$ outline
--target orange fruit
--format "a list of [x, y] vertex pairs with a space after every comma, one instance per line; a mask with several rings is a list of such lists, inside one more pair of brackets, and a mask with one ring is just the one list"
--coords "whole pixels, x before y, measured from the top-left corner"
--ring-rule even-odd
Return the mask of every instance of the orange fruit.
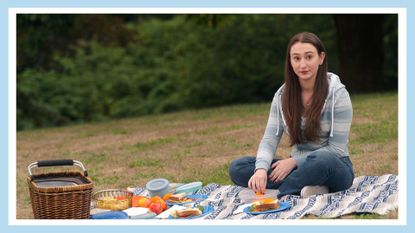
[[168, 193], [164, 195], [163, 200], [165, 201], [169, 199], [169, 197], [173, 195], [172, 193]]
[[131, 201], [131, 206], [134, 207], [138, 207], [139, 201], [140, 199], [144, 197], [144, 196], [133, 195]]
[[167, 210], [168, 208], [168, 207], [165, 201], [163, 200], [159, 203], [161, 203], [163, 210]]
[[265, 195], [265, 190], [264, 192], [260, 191], [256, 191], [255, 194], [256, 196], [260, 196]]
[[165, 201], [160, 197], [159, 196], [155, 196], [150, 199], [151, 203], [160, 203], [162, 207], [163, 210], [166, 210], [167, 209], [167, 205]]
[[138, 207], [143, 207], [148, 208], [148, 207], [151, 203], [150, 199], [149, 199], [145, 197], [141, 198], [138, 200]]
[[150, 198], [151, 202], [159, 202], [161, 200], [162, 202], [163, 199], [159, 196], [154, 196]]

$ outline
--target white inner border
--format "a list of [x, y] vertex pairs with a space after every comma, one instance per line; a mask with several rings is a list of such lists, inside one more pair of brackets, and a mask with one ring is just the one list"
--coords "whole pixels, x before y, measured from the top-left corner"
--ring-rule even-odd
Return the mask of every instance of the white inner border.
[[[406, 169], [407, 159], [407, 52], [407, 13], [406, 8], [9, 8], [8, 23], [8, 46], [9, 69], [8, 90], [9, 107], [8, 111], [9, 129], [9, 154], [8, 159], [9, 177], [8, 200], [9, 217], [8, 215], [9, 225], [34, 225], [43, 226], [88, 225], [97, 226], [106, 225], [145, 226], [164, 226], [173, 225], [186, 226], [239, 225], [261, 225], [265, 226], [288, 225], [361, 225], [407, 225], [407, 173]], [[141, 220], [58, 220], [38, 220], [16, 219], [16, 111], [16, 51], [16, 20], [17, 14], [30, 14], [28, 13], [39, 14], [110, 14], [114, 13], [127, 14], [249, 14], [373, 14], [398, 14], [398, 85], [398, 142], [399, 208], [398, 219], [375, 220], [371, 219], [366, 220], [346, 219], [325, 220], [321, 219], [315, 220], [248, 220], [209, 220], [187, 221]]]

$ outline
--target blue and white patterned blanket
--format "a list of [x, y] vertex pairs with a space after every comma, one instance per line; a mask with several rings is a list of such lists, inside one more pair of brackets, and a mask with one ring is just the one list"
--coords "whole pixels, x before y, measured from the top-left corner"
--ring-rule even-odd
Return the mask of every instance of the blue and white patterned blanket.
[[[241, 198], [240, 194], [247, 191], [247, 188], [231, 185], [221, 185], [212, 183], [205, 186], [195, 194], [203, 194], [208, 195], [208, 198], [200, 204], [209, 205], [214, 206], [214, 212], [204, 217], [206, 219], [298, 219], [309, 214], [324, 218], [335, 218], [343, 215], [355, 213], [374, 213], [382, 215], [386, 214], [390, 211], [398, 208], [398, 176], [389, 174], [381, 176], [362, 176], [355, 178], [352, 187], [347, 190], [340, 192], [314, 196], [307, 198], [303, 198], [291, 195], [287, 197], [286, 201], [290, 202], [291, 208], [281, 212], [266, 214], [253, 215], [244, 213], [242, 209], [248, 204]], [[145, 194], [146, 190], [142, 190], [141, 195]]]

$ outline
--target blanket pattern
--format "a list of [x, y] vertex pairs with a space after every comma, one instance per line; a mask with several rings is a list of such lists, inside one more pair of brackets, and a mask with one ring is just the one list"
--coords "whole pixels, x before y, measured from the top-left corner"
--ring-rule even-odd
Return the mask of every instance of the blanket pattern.
[[[355, 213], [375, 213], [381, 215], [387, 214], [390, 211], [398, 208], [398, 176], [390, 174], [379, 176], [361, 176], [356, 178], [350, 188], [344, 191], [321, 195], [315, 195], [308, 198], [301, 198], [300, 196], [290, 195], [286, 196], [286, 200], [291, 204], [291, 208], [284, 211], [274, 213], [254, 215], [244, 213], [242, 210], [247, 204], [239, 194], [242, 192], [247, 192], [247, 188], [233, 185], [221, 185], [213, 183], [206, 185], [195, 194], [201, 194], [208, 195], [208, 199], [204, 200], [201, 204], [206, 205], [210, 205], [214, 207], [214, 211], [210, 214], [204, 217], [204, 219], [298, 219], [310, 214], [323, 218], [336, 218], [343, 215]], [[134, 194], [145, 195], [147, 191], [142, 188], [136, 190]]]

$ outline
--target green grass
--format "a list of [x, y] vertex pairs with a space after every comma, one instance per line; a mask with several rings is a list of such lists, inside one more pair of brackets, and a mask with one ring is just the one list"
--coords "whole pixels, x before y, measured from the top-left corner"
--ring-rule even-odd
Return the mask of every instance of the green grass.
[[232, 184], [232, 183], [229, 177], [228, 172], [229, 168], [229, 164], [225, 164], [213, 169], [212, 169], [210, 173], [207, 175], [203, 174], [202, 178], [201, 176], [201, 181], [204, 183], [211, 183], [212, 180], [215, 180], [215, 183], [226, 185], [228, 185]]
[[355, 127], [356, 132], [358, 136], [356, 140], [357, 142], [361, 144], [379, 142], [386, 142], [395, 138], [397, 138], [397, 130], [392, 127], [398, 123], [396, 122], [386, 121], [382, 121], [378, 123], [369, 123], [361, 124], [357, 127]]
[[132, 145], [134, 149], [139, 150], [145, 150], [153, 148], [159, 146], [161, 146], [174, 142], [175, 139], [173, 138], [161, 138], [153, 140], [152, 140], [148, 142], [141, 143], [137, 143], [133, 145]]
[[128, 166], [131, 168], [151, 167], [157, 167], [155, 168], [161, 167], [163, 166], [163, 162], [161, 159], [157, 159], [145, 158], [146, 159], [141, 159], [135, 160], [129, 163]]
[[[182, 183], [200, 181], [205, 185], [210, 183], [231, 184], [228, 174], [229, 165], [232, 160], [245, 155], [255, 155], [259, 143], [262, 137], [268, 118], [270, 103], [239, 105], [163, 114], [81, 125], [17, 132], [17, 218], [33, 218], [26, 182], [27, 172], [27, 165], [34, 161], [46, 159], [70, 158], [82, 161], [87, 168], [96, 190], [112, 188], [144, 187], [148, 180], [163, 177], [172, 182]], [[377, 94], [351, 95], [354, 113], [350, 137], [349, 148], [356, 176], [367, 175], [398, 174], [397, 137], [398, 133], [397, 122], [397, 92]], [[363, 215], [349, 215], [347, 218], [365, 219], [396, 218], [397, 214], [381, 216], [371, 214]], [[287, 156], [290, 150], [287, 139], [283, 137], [277, 153], [281, 156]]]
[[79, 155], [69, 153], [65, 154], [65, 157], [72, 157], [77, 156], [75, 157], [82, 156], [83, 158], [82, 163], [89, 164], [94, 163], [99, 164], [104, 163], [107, 159], [108, 155], [102, 152], [100, 153], [83, 153], [77, 154]]

